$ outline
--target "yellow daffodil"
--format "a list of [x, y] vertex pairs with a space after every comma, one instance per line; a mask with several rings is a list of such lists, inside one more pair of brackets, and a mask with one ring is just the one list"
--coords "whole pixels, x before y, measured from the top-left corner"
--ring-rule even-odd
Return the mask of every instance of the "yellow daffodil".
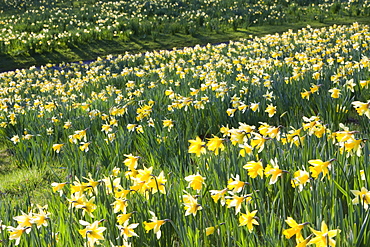
[[370, 191], [368, 191], [364, 186], [363, 188], [362, 186], [361, 191], [357, 190], [351, 190], [352, 193], [356, 196], [352, 201], [353, 204], [355, 205], [359, 204], [363, 205], [363, 206], [366, 211], [369, 207], [370, 201]]
[[131, 237], [138, 237], [134, 230], [139, 224], [139, 223], [128, 224], [130, 223], [127, 221], [123, 224], [125, 225], [117, 225], [118, 229], [119, 229], [122, 236], [125, 241], [126, 241]]
[[227, 193], [227, 188], [226, 188], [222, 190], [210, 190], [209, 192], [211, 193], [211, 197], [214, 201], [216, 203], [220, 200], [221, 205], [224, 206], [226, 202], [225, 197], [226, 191]]
[[18, 144], [16, 143], [20, 142], [20, 137], [18, 135], [14, 135], [10, 140], [15, 144]]
[[225, 148], [223, 144], [224, 141], [225, 140], [216, 136], [212, 137], [214, 138], [209, 138], [207, 144], [206, 144], [209, 150], [215, 152], [215, 155], [217, 155], [219, 154], [219, 150], [223, 151]]
[[293, 188], [294, 188], [298, 187], [300, 192], [304, 189], [303, 188], [306, 184], [306, 183], [310, 181], [310, 176], [308, 172], [304, 170], [297, 170], [293, 175], [293, 179], [291, 180], [291, 184]]
[[[328, 174], [328, 169], [332, 168], [331, 167], [331, 163], [336, 160], [334, 159], [332, 159], [328, 161], [324, 161], [318, 159], [314, 160], [310, 160], [307, 162], [313, 166], [310, 166], [309, 168], [310, 170], [313, 178], [317, 178], [321, 172], [323, 174], [322, 179], [323, 181], [324, 177]], [[330, 179], [330, 176], [327, 177]]]
[[311, 91], [306, 91], [306, 89], [303, 93], [302, 91], [301, 94], [302, 99], [306, 99], [309, 100], [310, 96], [312, 93]]
[[79, 143], [82, 145], [78, 148], [83, 152], [88, 152], [89, 150], [89, 148], [90, 142], [85, 143], [83, 142]]
[[92, 218], [94, 218], [94, 215], [92, 213], [97, 209], [97, 205], [95, 203], [94, 205], [95, 197], [93, 197], [88, 200], [87, 199], [86, 197], [82, 197], [82, 203], [78, 205], [75, 206], [75, 207], [83, 210], [82, 212], [83, 216], [86, 212]]
[[275, 184], [277, 182], [277, 178], [281, 176], [283, 173], [288, 171], [281, 170], [277, 164], [277, 160], [275, 157], [275, 160], [270, 160], [270, 163], [274, 165], [273, 166], [269, 165], [267, 165], [265, 169], [265, 173], [266, 177], [270, 176], [271, 174], [271, 178], [269, 184]]
[[57, 153], [58, 153], [62, 150], [60, 149], [65, 145], [63, 144], [53, 144], [52, 149]]
[[189, 182], [188, 187], [189, 189], [190, 187], [193, 188], [195, 190], [200, 191], [202, 188], [203, 183], [204, 185], [204, 181], [206, 178], [201, 176], [198, 171], [198, 173], [195, 175], [190, 175], [186, 177], [185, 178], [186, 181]]
[[276, 111], [276, 108], [278, 107], [271, 105], [273, 104], [269, 104], [266, 109], [265, 112], [267, 112], [269, 117], [271, 118], [271, 117], [275, 115]]
[[248, 174], [251, 178], [255, 178], [259, 175], [262, 179], [263, 178], [263, 174], [264, 170], [263, 166], [262, 161], [250, 161], [242, 167], [247, 170], [248, 170]]
[[251, 103], [250, 105], [250, 109], [254, 112], [258, 111], [259, 107], [259, 103]]
[[52, 189], [54, 193], [58, 191], [59, 191], [60, 195], [61, 197], [63, 193], [63, 190], [64, 186], [68, 183], [66, 182], [62, 183], [58, 183], [54, 182], [51, 184], [52, 188]]
[[10, 233], [9, 240], [16, 240], [15, 245], [15, 246], [19, 245], [20, 241], [20, 239], [23, 233], [26, 232], [27, 234], [31, 231], [31, 227], [23, 227], [19, 225], [16, 228], [11, 226], [9, 226], [7, 227], [7, 231]]
[[84, 201], [86, 200], [86, 198], [85, 194], [79, 193], [81, 192], [77, 192], [72, 194], [70, 200], [68, 197], [67, 200], [69, 201], [71, 209], [72, 208], [73, 208], [80, 205], [82, 206]]
[[168, 132], [170, 132], [174, 125], [174, 120], [173, 122], [170, 118], [169, 120], [165, 119], [167, 120], [162, 120], [163, 124], [164, 127], [168, 129]]
[[32, 222], [33, 216], [32, 212], [29, 212], [29, 214], [27, 214], [21, 211], [22, 215], [13, 217], [13, 219], [17, 221], [19, 227], [23, 227], [23, 228], [27, 227], [31, 227], [32, 226]]
[[323, 221], [321, 225], [321, 231], [315, 230], [311, 228], [311, 230], [315, 236], [315, 237], [308, 242], [308, 245], [314, 244], [318, 247], [336, 246], [336, 241], [331, 238], [335, 237], [338, 233], [339, 235], [340, 231], [339, 229], [333, 230], [328, 230], [328, 228], [325, 222]]
[[68, 121], [64, 122], [63, 128], [66, 129], [68, 129], [72, 127], [72, 122]]
[[104, 240], [103, 232], [106, 230], [106, 227], [99, 227], [99, 224], [104, 220], [96, 221], [95, 221], [91, 224], [88, 222], [81, 220], [78, 222], [86, 228], [84, 229], [79, 230], [79, 232], [85, 240], [86, 238], [89, 247], [95, 246], [95, 243], [100, 240]]
[[206, 230], [206, 236], [212, 235], [215, 231], [216, 229], [216, 227], [207, 227]]
[[121, 214], [117, 215], [117, 223], [120, 225], [124, 225], [125, 222], [128, 221], [133, 213], [136, 213], [136, 211], [133, 212], [124, 214]]
[[240, 212], [242, 204], [244, 201], [249, 202], [253, 199], [252, 198], [250, 194], [239, 196], [236, 195], [231, 192], [228, 192], [233, 196], [228, 196], [226, 201], [227, 207], [228, 208], [235, 207], [235, 214], [237, 214]]
[[296, 242], [299, 243], [304, 241], [301, 231], [304, 227], [306, 225], [310, 223], [304, 223], [298, 224], [292, 217], [288, 217], [285, 221], [291, 228], [287, 229], [283, 231], [283, 235], [288, 239], [289, 239], [293, 236], [296, 235]]
[[125, 158], [124, 163], [129, 169], [129, 170], [133, 171], [137, 169], [136, 168], [138, 163], [139, 158], [140, 158], [139, 156], [135, 156], [131, 154], [126, 155], [125, 153], [126, 160]]
[[158, 240], [161, 236], [161, 232], [160, 227], [168, 221], [169, 221], [168, 219], [160, 220], [158, 220], [154, 213], [155, 212], [150, 211], [148, 212], [152, 215], [151, 222], [149, 222], [143, 221], [144, 227], [147, 233], [151, 230], [153, 230], [156, 235], [156, 236]]
[[271, 138], [265, 137], [257, 133], [253, 133], [253, 137], [254, 136], [250, 143], [250, 146], [251, 144], [252, 148], [256, 148], [258, 149], [258, 153], [262, 152], [265, 146], [266, 139], [267, 140]]
[[341, 91], [342, 90], [335, 88], [333, 88], [328, 91], [331, 93], [331, 97], [334, 98], [339, 98], [341, 94], [340, 90]]
[[194, 153], [198, 156], [196, 157], [200, 157], [201, 154], [205, 154], [206, 152], [205, 145], [206, 143], [204, 142], [197, 136], [195, 140], [189, 140], [190, 145], [189, 148], [188, 153]]
[[194, 196], [192, 196], [186, 192], [185, 192], [186, 194], [182, 196], [183, 200], [184, 208], [186, 210], [185, 215], [186, 216], [193, 214], [193, 216], [196, 216], [197, 211], [202, 210], [202, 206], [199, 204]]
[[120, 169], [122, 168], [116, 167], [115, 166], [112, 170], [112, 174], [115, 178], [116, 177], [121, 173], [121, 171]]
[[165, 182], [166, 184], [167, 180], [164, 175], [164, 173], [162, 170], [161, 173], [157, 176], [152, 176], [152, 177], [148, 183], [147, 182], [148, 187], [150, 187], [153, 194], [157, 193], [158, 191], [163, 194], [166, 194]]
[[113, 211], [114, 213], [123, 212], [124, 214], [126, 213], [126, 209], [128, 205], [128, 200], [126, 199], [116, 198], [116, 200], [111, 204], [113, 207]]
[[36, 224], [37, 228], [40, 228], [42, 226], [48, 226], [48, 222], [50, 214], [51, 213], [47, 211], [47, 205], [46, 205], [42, 207], [38, 205], [37, 206], [39, 210], [39, 213], [34, 213], [32, 219], [32, 223]]
[[370, 99], [368, 102], [364, 102], [356, 101], [352, 102], [353, 107], [355, 108], [357, 112], [360, 116], [365, 115], [370, 119]]
[[249, 183], [242, 181], [240, 181], [240, 178], [238, 173], [235, 177], [232, 176], [228, 181], [227, 189], [232, 190], [233, 193], [238, 193], [243, 189], [244, 185], [249, 184]]
[[242, 213], [239, 218], [239, 226], [243, 226], [247, 225], [248, 231], [251, 232], [253, 231], [253, 225], [259, 225], [259, 223], [257, 221], [258, 218], [255, 216], [258, 211], [256, 210], [249, 212], [247, 208], [246, 214]]
[[208, 226], [205, 230], [206, 232], [206, 236], [208, 236], [214, 234], [214, 233], [219, 227], [220, 226], [226, 224], [224, 223], [220, 223], [220, 224], [215, 226], [209, 227]]
[[94, 191], [95, 194], [98, 194], [97, 186], [101, 183], [101, 180], [96, 181], [92, 178], [92, 174], [90, 173], [88, 173], [88, 177], [82, 177], [89, 182], [85, 183], [82, 184], [86, 185], [86, 188], [83, 190], [86, 191], [87, 191], [89, 196], [92, 196]]

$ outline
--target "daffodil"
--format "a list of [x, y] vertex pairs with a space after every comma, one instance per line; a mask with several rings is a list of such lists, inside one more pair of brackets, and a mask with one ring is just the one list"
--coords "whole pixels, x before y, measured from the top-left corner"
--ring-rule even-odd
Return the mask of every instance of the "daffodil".
[[347, 157], [348, 157], [355, 154], [359, 157], [361, 157], [362, 153], [362, 149], [363, 145], [362, 144], [367, 140], [365, 139], [351, 139], [347, 140], [349, 141], [337, 143], [340, 147], [340, 151], [342, 155], [345, 151], [347, 153]]
[[226, 224], [224, 223], [220, 223], [219, 225], [208, 227], [204, 230], [206, 231], [206, 236], [208, 236], [214, 234], [214, 233], [219, 227], [220, 226]]
[[276, 108], [278, 107], [271, 105], [273, 104], [269, 104], [266, 109], [265, 112], [267, 112], [269, 117], [271, 118], [271, 117], [275, 115], [276, 111]]
[[270, 162], [274, 166], [268, 165], [267, 165], [265, 169], [265, 173], [266, 177], [270, 176], [271, 174], [271, 178], [269, 184], [273, 184], [277, 182], [277, 178], [281, 176], [284, 173], [282, 172], [287, 172], [285, 171], [280, 169], [277, 163], [277, 159], [275, 157], [275, 160], [271, 159]]
[[123, 190], [123, 187], [121, 185], [121, 179], [120, 177], [114, 178], [110, 176], [111, 177], [106, 177], [102, 179], [101, 180], [105, 183], [106, 193], [109, 194], [115, 193], [117, 191]]
[[19, 227], [24, 227], [24, 228], [33, 226], [32, 225], [32, 223], [33, 215], [31, 211], [27, 214], [21, 211], [22, 215], [16, 216], [12, 218], [17, 221]]
[[20, 138], [19, 135], [14, 135], [10, 140], [15, 144], [18, 144], [16, 143], [20, 142]]
[[212, 226], [214, 227], [207, 227], [206, 230], [206, 236], [212, 235], [215, 231], [216, 229], [216, 227]]
[[247, 225], [248, 231], [251, 232], [253, 231], [253, 225], [259, 225], [258, 221], [256, 220], [259, 219], [255, 216], [258, 211], [256, 210], [249, 212], [247, 208], [246, 214], [242, 213], [239, 218], [239, 226], [243, 226]]
[[39, 213], [34, 213], [32, 219], [32, 223], [36, 224], [37, 228], [39, 228], [42, 226], [48, 226], [48, 220], [50, 219], [49, 217], [51, 213], [47, 211], [47, 205], [46, 205], [42, 207], [38, 205], [37, 206], [39, 210]]
[[112, 174], [115, 178], [116, 177], [121, 173], [121, 171], [120, 169], [122, 168], [116, 167], [115, 166], [112, 170]]
[[259, 103], [251, 103], [250, 105], [250, 109], [254, 112], [258, 111], [259, 107]]
[[53, 144], [52, 149], [57, 153], [58, 153], [62, 150], [60, 149], [65, 145], [63, 144]]
[[83, 197], [82, 199], [82, 203], [78, 205], [75, 206], [75, 207], [83, 210], [82, 212], [83, 216], [86, 212], [92, 218], [94, 218], [93, 212], [97, 209], [97, 205], [95, 203], [94, 205], [95, 197], [91, 197], [88, 201], [86, 197]]
[[[323, 175], [321, 180], [325, 179], [324, 178], [328, 173], [328, 169], [332, 168], [331, 167], [331, 163], [336, 159], [332, 159], [328, 161], [324, 161], [317, 159], [315, 160], [309, 160], [308, 163], [312, 165], [309, 168], [312, 174], [311, 176], [314, 178], [316, 178], [322, 173]], [[327, 177], [330, 178], [330, 176]]]
[[85, 142], [87, 143], [84, 142], [79, 143], [82, 145], [79, 147], [80, 150], [84, 152], [88, 152], [89, 150], [89, 148], [90, 142]]
[[363, 188], [362, 186], [361, 191], [357, 190], [351, 190], [352, 193], [356, 196], [352, 201], [353, 204], [355, 205], [359, 204], [363, 205], [363, 206], [366, 211], [369, 207], [370, 201], [370, 191], [368, 191], [364, 186]]
[[30, 226], [26, 227], [23, 227], [19, 225], [16, 228], [11, 226], [9, 226], [7, 227], [7, 231], [10, 233], [9, 240], [16, 240], [15, 244], [16, 246], [19, 245], [20, 241], [20, 239], [23, 233], [26, 232], [27, 234], [31, 231], [31, 227]]
[[117, 223], [120, 225], [124, 225], [125, 222], [129, 220], [133, 213], [135, 213], [135, 210], [134, 212], [121, 214], [117, 215]]
[[185, 192], [186, 194], [182, 196], [183, 200], [184, 208], [186, 210], [185, 215], [186, 216], [193, 214], [193, 216], [196, 216], [197, 211], [202, 210], [202, 206], [198, 203], [196, 198], [195, 197], [191, 195], [186, 192]]
[[252, 200], [251, 194], [244, 195], [240, 196], [236, 195], [231, 192], [228, 192], [233, 196], [224, 197], [228, 199], [226, 200], [227, 208], [235, 207], [235, 214], [237, 214], [240, 212], [242, 204], [244, 201], [249, 202]]
[[309, 223], [304, 223], [298, 224], [292, 217], [288, 217], [285, 221], [291, 228], [287, 229], [284, 230], [283, 233], [284, 236], [289, 239], [293, 236], [296, 235], [296, 242], [299, 243], [304, 241], [301, 231], [304, 227], [304, 226], [308, 224]]
[[131, 154], [126, 155], [125, 153], [126, 160], [125, 158], [124, 163], [129, 169], [129, 170], [133, 171], [137, 169], [136, 168], [138, 163], [139, 158], [140, 158], [139, 156], [135, 156]]
[[233, 174], [232, 176], [228, 181], [227, 189], [232, 190], [233, 193], [238, 193], [243, 189], [244, 185], [248, 184], [249, 183], [240, 180], [239, 174], [237, 174], [234, 178]]
[[138, 223], [129, 224], [129, 222], [127, 221], [123, 224], [125, 225], [117, 225], [118, 229], [119, 229], [122, 236], [125, 241], [126, 241], [131, 237], [138, 237], [138, 235], [136, 234], [134, 229], [140, 224]]
[[150, 211], [148, 212], [152, 215], [151, 222], [149, 222], [143, 221], [144, 227], [147, 233], [151, 230], [153, 230], [156, 235], [156, 236], [158, 240], [161, 236], [161, 232], [160, 227], [168, 221], [169, 221], [168, 219], [160, 220], [158, 220], [154, 212]]
[[249, 145], [246, 143], [242, 144], [239, 144], [239, 148], [240, 148], [239, 154], [241, 157], [245, 157], [247, 155], [245, 154], [252, 155], [253, 153], [253, 148]]
[[270, 138], [263, 136], [257, 133], [252, 132], [253, 136], [254, 136], [251, 141], [250, 144], [252, 147], [252, 148], [256, 148], [258, 149], [258, 153], [262, 152], [265, 146], [265, 144], [266, 140], [270, 139]]
[[168, 129], [168, 132], [170, 132], [174, 125], [174, 120], [173, 122], [170, 118], [169, 121], [167, 118], [166, 120], [162, 120], [163, 122], [163, 126]]
[[215, 155], [217, 155], [219, 154], [219, 150], [223, 151], [225, 148], [223, 144], [224, 141], [225, 140], [216, 136], [212, 137], [214, 138], [209, 138], [207, 144], [206, 144], [209, 150], [215, 152]]
[[370, 100], [367, 101], [369, 102], [364, 102], [356, 101], [352, 102], [353, 107], [355, 108], [357, 112], [360, 116], [365, 115], [370, 119]]
[[62, 183], [58, 183], [54, 182], [52, 184], [51, 183], [52, 189], [54, 193], [59, 191], [60, 195], [61, 197], [63, 193], [63, 190], [64, 186], [68, 183], [66, 182]]
[[205, 145], [206, 143], [204, 142], [197, 136], [195, 140], [189, 140], [190, 145], [189, 148], [188, 153], [194, 153], [198, 156], [196, 157], [200, 157], [201, 154], [205, 154], [206, 152]]
[[89, 196], [92, 196], [94, 191], [96, 195], [97, 194], [98, 194], [97, 186], [101, 183], [101, 180], [96, 181], [92, 178], [92, 174], [90, 173], [88, 173], [88, 177], [82, 177], [89, 182], [85, 183], [82, 184], [86, 185], [86, 188], [83, 190], [86, 191], [87, 191]]
[[201, 176], [198, 171], [198, 173], [194, 175], [190, 175], [186, 177], [185, 178], [186, 181], [189, 182], [188, 187], [189, 189], [190, 187], [193, 188], [195, 190], [200, 191], [202, 188], [203, 183], [204, 185], [204, 181], [206, 178]]
[[293, 175], [293, 179], [291, 180], [291, 184], [293, 188], [294, 188], [298, 187], [300, 192], [302, 191], [304, 186], [310, 181], [310, 176], [308, 172], [304, 170], [297, 170]]
[[68, 129], [72, 127], [72, 122], [68, 121], [64, 122], [63, 128], [66, 129]]
[[126, 213], [126, 209], [128, 205], [128, 200], [126, 199], [116, 198], [116, 200], [111, 204], [113, 207], [113, 211], [114, 213], [123, 212], [124, 214]]
[[336, 245], [336, 241], [332, 239], [334, 237], [341, 232], [340, 231], [339, 229], [332, 230], [328, 230], [328, 228], [325, 222], [323, 221], [321, 225], [321, 231], [315, 230], [311, 228], [311, 230], [315, 236], [314, 238], [309, 241], [307, 245], [316, 244], [317, 247], [321, 247], [334, 246]]
[[262, 161], [250, 161], [242, 167], [247, 170], [248, 170], [248, 174], [251, 178], [255, 178], [259, 175], [262, 179], [263, 178], [263, 174], [264, 170], [263, 166]]
[[91, 247], [95, 246], [95, 243], [99, 241], [100, 240], [104, 240], [103, 232], [106, 230], [106, 227], [99, 227], [99, 224], [104, 220], [96, 221], [95, 221], [91, 224], [88, 222], [81, 220], [78, 222], [86, 228], [84, 229], [79, 230], [79, 232], [82, 236], [83, 238], [87, 239], [88, 246]]
[[310, 96], [312, 93], [311, 91], [306, 91], [306, 89], [303, 93], [302, 91], [301, 94], [302, 99], [306, 99], [309, 100]]
[[77, 177], [75, 177], [75, 182], [74, 180], [73, 185], [70, 186], [71, 192], [71, 194], [73, 194], [77, 192], [82, 193], [87, 189], [88, 185], [87, 183], [81, 183]]
[[209, 192], [211, 193], [211, 197], [214, 201], [216, 203], [220, 200], [221, 205], [224, 206], [226, 202], [225, 197], [226, 191], [227, 193], [227, 188], [226, 188], [222, 190], [210, 190]]
[[147, 182], [148, 187], [150, 187], [153, 194], [158, 192], [158, 191], [163, 194], [166, 194], [165, 182], [166, 184], [167, 180], [164, 175], [164, 173], [162, 170], [161, 173], [157, 176], [152, 176], [152, 177], [148, 183]]
[[341, 94], [340, 90], [341, 91], [342, 90], [335, 88], [333, 88], [328, 91], [331, 93], [331, 97], [334, 98], [339, 98]]
[[82, 206], [84, 201], [85, 199], [86, 201], [86, 197], [85, 194], [79, 193], [81, 192], [77, 192], [72, 194], [71, 193], [71, 198], [69, 199], [68, 197], [67, 200], [69, 201], [71, 209], [72, 208], [73, 208], [80, 205]]

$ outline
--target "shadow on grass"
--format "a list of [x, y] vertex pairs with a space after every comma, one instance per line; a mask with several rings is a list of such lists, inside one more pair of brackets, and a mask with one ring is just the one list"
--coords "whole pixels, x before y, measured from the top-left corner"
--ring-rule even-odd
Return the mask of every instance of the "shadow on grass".
[[365, 17], [357, 17], [355, 18], [340, 18], [333, 20], [328, 19], [323, 22], [311, 21], [295, 23], [288, 23], [283, 25], [275, 26], [267, 25], [250, 27], [246, 29], [239, 29], [235, 31], [215, 32], [211, 32], [205, 31], [192, 36], [178, 33], [173, 35], [169, 34], [159, 34], [154, 40], [152, 36], [147, 36], [133, 37], [129, 40], [125, 41], [116, 39], [114, 40], [95, 40], [83, 44], [79, 44], [69, 48], [60, 48], [55, 51], [41, 54], [21, 54], [16, 56], [0, 55], [0, 72], [31, 67], [44, 65], [48, 63], [57, 64], [64, 62], [90, 61], [102, 56], [124, 54], [125, 52], [134, 53], [138, 53], [156, 50], [169, 50], [175, 47], [180, 48], [188, 46], [212, 44], [216, 44], [233, 40], [238, 40], [242, 38], [247, 39], [251, 36], [261, 36], [269, 34], [282, 33], [290, 29], [295, 30], [311, 25], [314, 28], [319, 28], [336, 24], [339, 25], [348, 25], [357, 22], [363, 24], [370, 24], [370, 19]]

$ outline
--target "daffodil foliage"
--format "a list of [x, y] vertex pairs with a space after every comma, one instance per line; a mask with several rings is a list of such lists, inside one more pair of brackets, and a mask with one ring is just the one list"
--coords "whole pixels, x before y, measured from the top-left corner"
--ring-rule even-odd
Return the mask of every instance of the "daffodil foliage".
[[301, 30], [221, 44], [102, 58], [89, 64], [76, 63], [25, 69], [0, 74], [0, 126], [18, 163], [23, 166], [49, 170], [62, 175], [51, 182], [47, 206], [28, 200], [14, 208], [0, 201], [0, 240], [7, 246], [270, 246], [366, 246], [370, 238], [369, 232], [370, 176], [369, 168], [370, 92], [370, 27], [355, 23], [349, 26], [335, 26], [319, 29], [308, 27]]

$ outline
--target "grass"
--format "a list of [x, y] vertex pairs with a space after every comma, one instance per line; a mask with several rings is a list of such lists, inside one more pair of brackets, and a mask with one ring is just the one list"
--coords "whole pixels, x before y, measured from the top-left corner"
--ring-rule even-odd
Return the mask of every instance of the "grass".
[[290, 29], [295, 30], [306, 27], [308, 25], [314, 28], [326, 27], [334, 24], [341, 25], [347, 25], [356, 22], [363, 24], [370, 24], [370, 19], [366, 17], [353, 17], [349, 18], [340, 18], [333, 20], [325, 20], [325, 22], [309, 21], [286, 24], [279, 26], [272, 25], [254, 26], [244, 29], [239, 29], [236, 31], [229, 30], [221, 33], [209, 32], [201, 33], [193, 35], [177, 34], [173, 35], [169, 34], [158, 34], [156, 40], [148, 36], [133, 37], [129, 40], [125, 41], [117, 39], [111, 40], [97, 40], [84, 44], [76, 45], [71, 48], [57, 49], [53, 52], [37, 54], [39, 53], [32, 54], [26, 53], [13, 56], [7, 55], [0, 55], [0, 72], [45, 65], [49, 63], [54, 64], [94, 60], [98, 57], [103, 57], [109, 55], [115, 55], [122, 54], [127, 52], [133, 54], [156, 50], [169, 50], [175, 48], [194, 46], [198, 44], [202, 45], [226, 42], [231, 40], [248, 39], [251, 35], [260, 37], [267, 34], [280, 33], [284, 32]]
[[11, 202], [13, 206], [16, 205], [28, 198], [33, 203], [42, 204], [46, 203], [51, 194], [50, 185], [53, 181], [60, 179], [64, 176], [63, 172], [55, 173], [55, 171], [50, 168], [42, 169], [36, 168], [22, 167], [18, 166], [19, 162], [15, 160], [12, 154], [12, 151], [8, 149], [3, 149], [0, 153], [0, 200]]

